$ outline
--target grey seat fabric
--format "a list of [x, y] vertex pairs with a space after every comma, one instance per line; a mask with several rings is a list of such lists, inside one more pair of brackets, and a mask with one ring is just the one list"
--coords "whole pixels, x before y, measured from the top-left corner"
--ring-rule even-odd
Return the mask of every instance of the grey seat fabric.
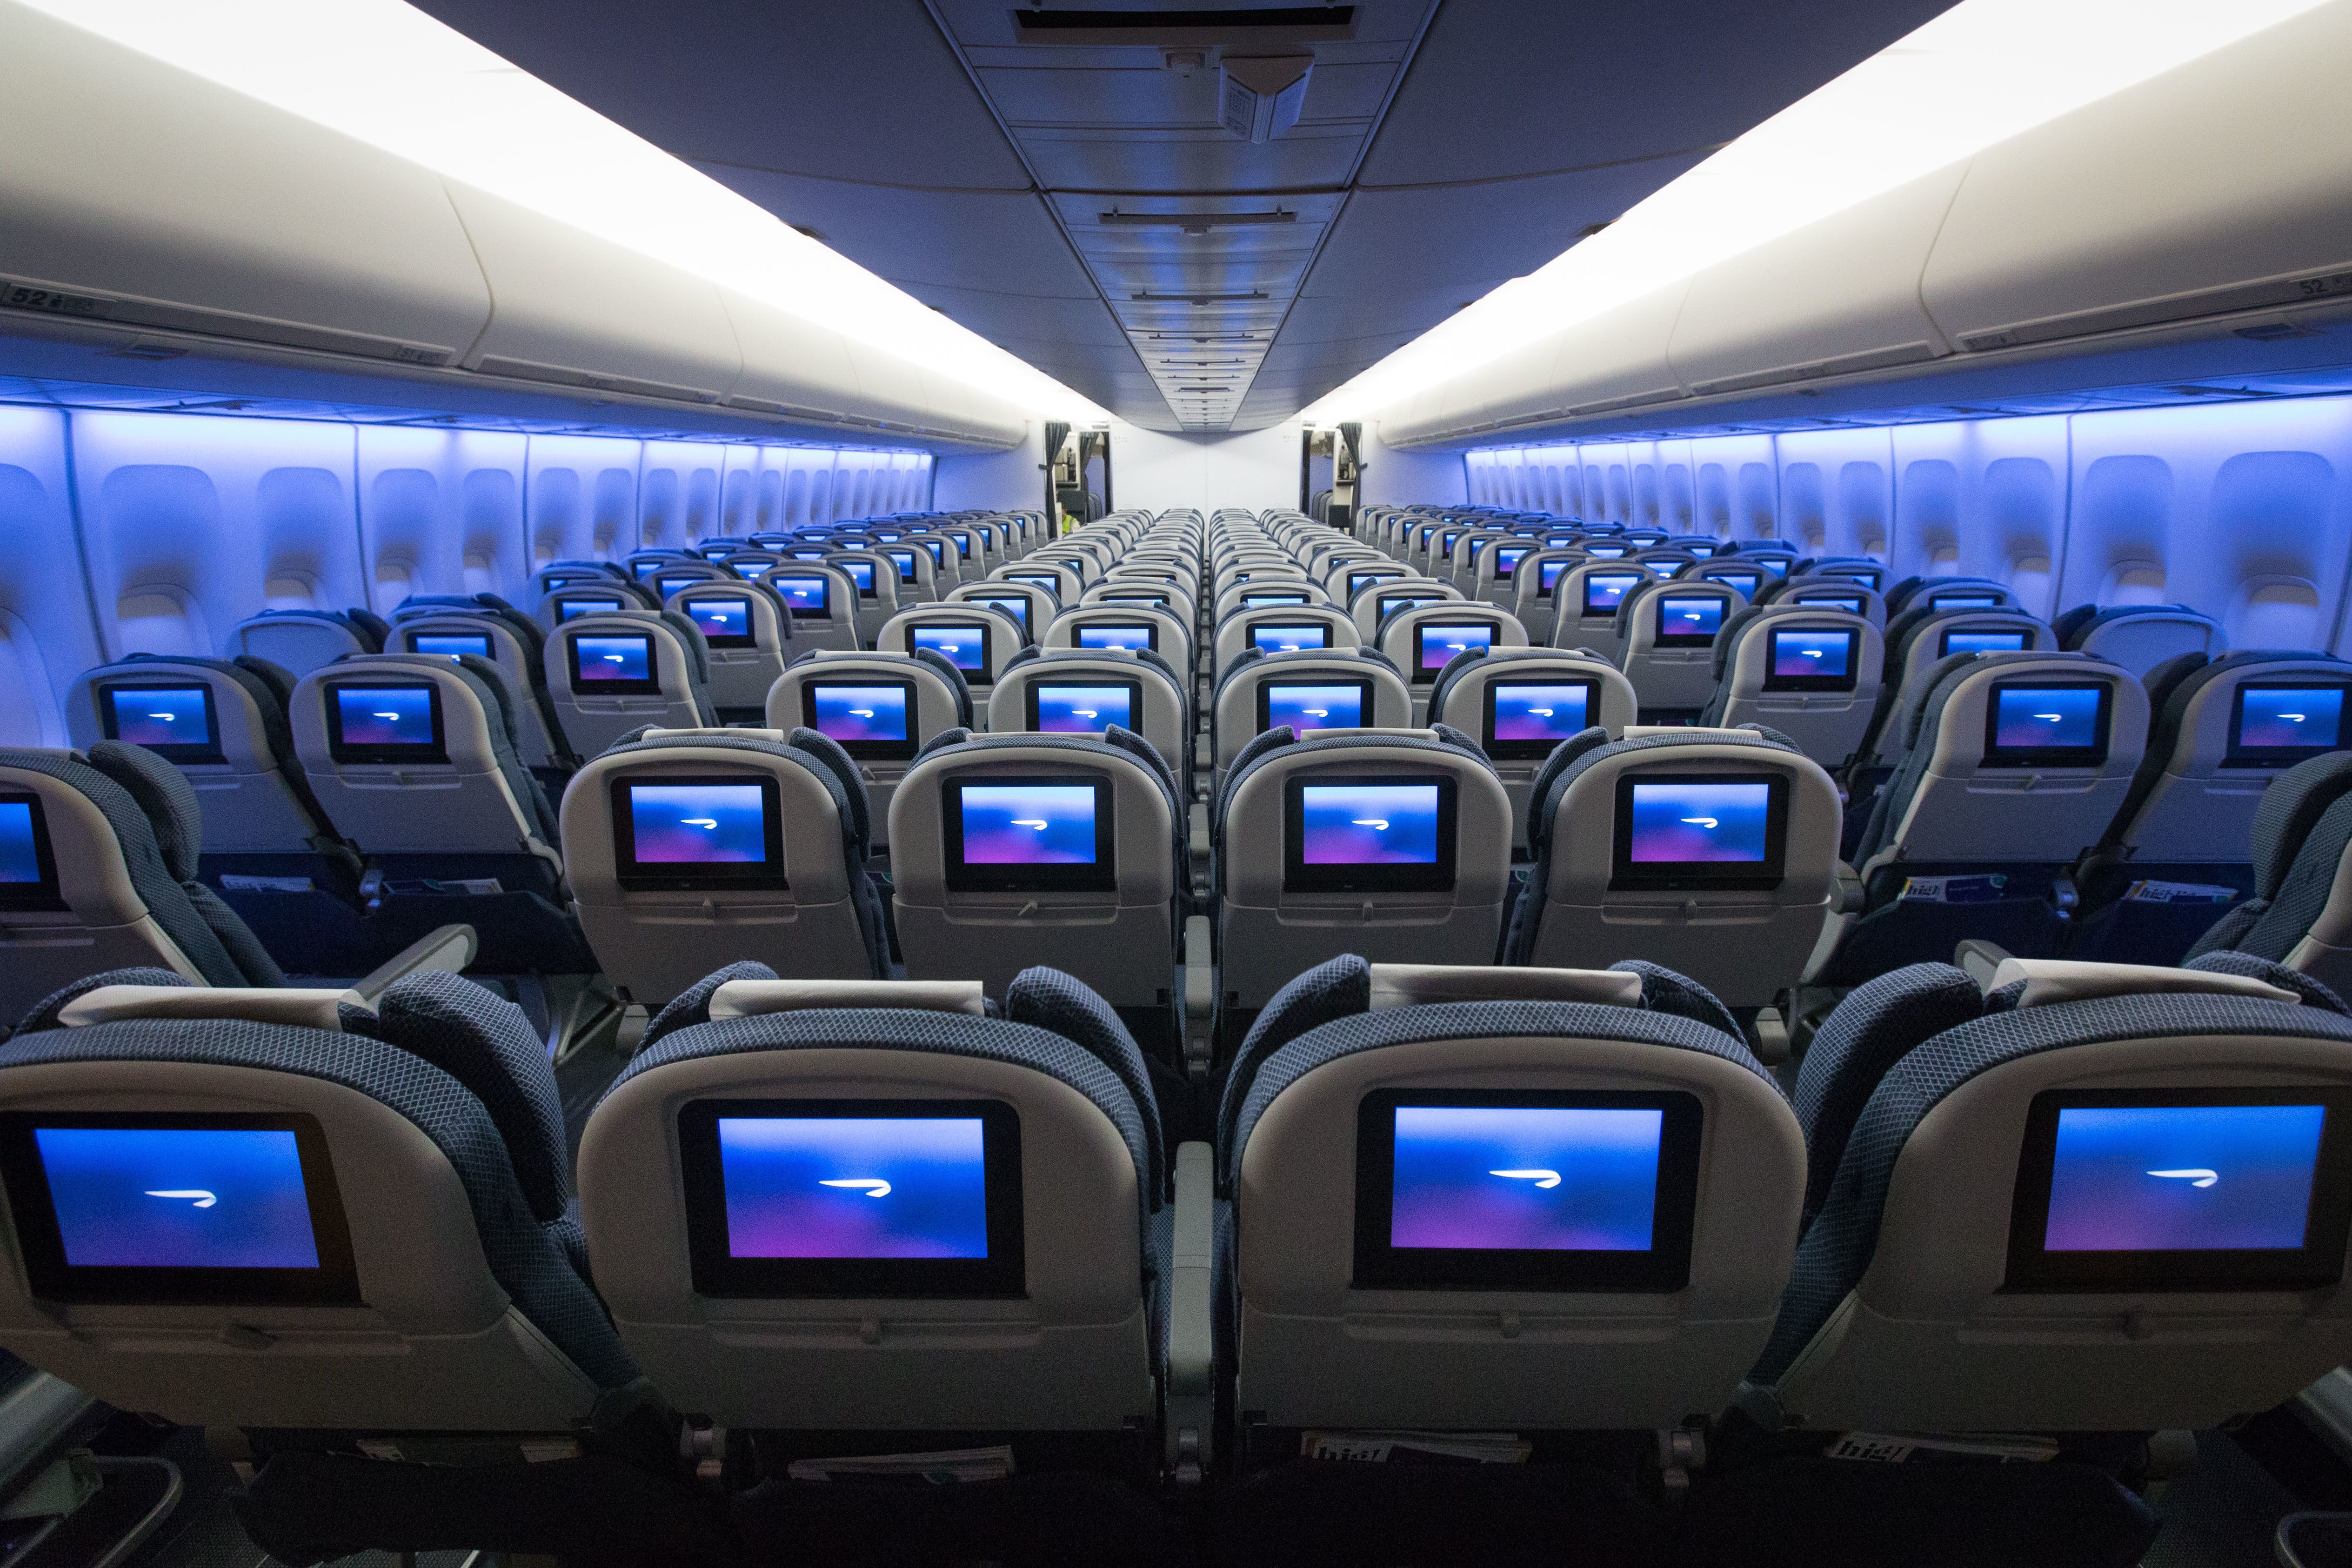
[[[909, 978], [978, 979], [990, 996], [1002, 996], [1014, 977], [1046, 957], [1133, 1019], [1139, 1030], [1156, 1012], [1155, 1037], [1169, 1038], [1177, 939], [1189, 909], [1186, 796], [1160, 754], [1134, 731], [1114, 725], [1102, 737], [1024, 733], [982, 736], [948, 732], [930, 742], [899, 785], [892, 802], [892, 907]], [[1088, 890], [964, 891], [952, 886], [960, 870], [948, 857], [950, 787], [958, 782], [1043, 778], [1104, 780], [1110, 785], [1113, 887]]]
[[[843, 741], [868, 792], [870, 811], [877, 845], [887, 832], [891, 797], [921, 746], [946, 730], [972, 727], [977, 711], [961, 673], [938, 652], [925, 648], [911, 654], [823, 651], [797, 659], [768, 694], [767, 728], [787, 732], [804, 726]], [[836, 713], [827, 693], [855, 692], [861, 687], [904, 689], [902, 736], [877, 739], [867, 722], [875, 714]]]
[[[1237, 1400], [1273, 1426], [1517, 1429], [1666, 1427], [1728, 1405], [1754, 1348], [1764, 1343], [1788, 1271], [1803, 1186], [1803, 1151], [1796, 1120], [1778, 1085], [1740, 1041], [1726, 1009], [1700, 987], [1658, 966], [1625, 961], [1605, 972], [1375, 966], [1349, 954], [1310, 969], [1281, 990], [1260, 1014], [1228, 1077], [1218, 1124], [1223, 1176], [1234, 1206], [1222, 1244], [1226, 1309], [1238, 1328]], [[1527, 1092], [1629, 1090], [1692, 1093], [1706, 1104], [1687, 1281], [1671, 1291], [1362, 1288], [1353, 1276], [1360, 1103], [1382, 1090], [1496, 1096], [1496, 1103], [1524, 1104]]]
[[[1615, 667], [1590, 650], [1534, 648], [1466, 652], [1449, 663], [1430, 689], [1428, 720], [1470, 734], [1488, 755], [1512, 801], [1516, 846], [1527, 846], [1530, 788], [1558, 744], [1548, 737], [1532, 742], [1515, 739], [1503, 730], [1532, 728], [1550, 730], [1572, 724], [1569, 735], [1596, 726], [1618, 735], [1638, 719], [1638, 704], [1630, 682]], [[1496, 692], [1527, 691], [1554, 683], [1586, 686], [1585, 725], [1573, 725], [1567, 713], [1540, 712], [1528, 697], [1508, 705]], [[1529, 723], [1539, 714], [1542, 725]]]
[[[1839, 771], [1861, 747], [1876, 708], [1885, 655], [1878, 629], [1865, 616], [1798, 603], [1743, 606], [1728, 617], [1712, 652], [1717, 686], [1698, 721], [1707, 726], [1732, 726], [1751, 723], [1768, 725], [1827, 768]], [[1813, 682], [1814, 689], [1781, 680], [1793, 673], [1780, 667], [1775, 639], [1781, 632], [1847, 634], [1843, 686], [1830, 690], [1827, 679]], [[1833, 655], [1838, 643], [1832, 639], [1825, 647]]]
[[167, 969], [195, 984], [233, 987], [282, 985], [283, 972], [245, 923], [197, 875], [203, 835], [195, 794], [177, 769], [142, 747], [100, 740], [85, 752], [0, 748], [0, 794], [36, 803], [56, 878], [53, 899], [8, 909], [0, 955], [0, 1016], [14, 1016], [41, 997], [91, 972], [137, 964]]
[[[649, 725], [692, 728], [718, 722], [708, 691], [709, 649], [698, 628], [688, 618], [673, 612], [625, 612], [580, 616], [555, 627], [547, 637], [544, 654], [545, 680], [564, 732], [583, 758], [595, 756], [624, 735]], [[650, 651], [644, 682], [619, 683], [633, 688], [610, 693], [582, 672], [593, 667], [593, 660], [584, 664], [577, 644], [583, 639], [646, 640]], [[650, 683], [653, 690], [633, 689]]]
[[[1259, 725], [1260, 692], [1268, 683], [1310, 685], [1322, 680], [1360, 686], [1369, 682], [1369, 704], [1360, 704], [1359, 724], [1360, 727], [1403, 728], [1412, 725], [1412, 699], [1402, 672], [1375, 648], [1358, 648], [1277, 653], [1251, 648], [1235, 658], [1214, 683], [1211, 703], [1213, 774], [1210, 781], [1213, 797], [1235, 758], [1264, 731]], [[1310, 716], [1303, 713], [1291, 716], [1299, 722]], [[1314, 733], [1293, 723], [1299, 734]], [[1268, 701], [1268, 717], [1278, 716]]]
[[389, 628], [382, 619], [363, 609], [356, 608], [343, 612], [311, 610], [271, 610], [241, 622], [229, 633], [234, 653], [268, 661], [298, 678], [310, 670], [349, 653], [383, 652]]
[[2179, 604], [2104, 606], [2083, 605], [2064, 612], [2053, 625], [2063, 648], [2105, 658], [2143, 675], [2167, 660], [2186, 653], [2219, 653], [2226, 644], [2222, 630], [2213, 619]]
[[[1339, 952], [1356, 951], [1374, 960], [1473, 964], [1492, 961], [1506, 912], [1511, 836], [1510, 800], [1492, 766], [1467, 736], [1450, 729], [1312, 732], [1304, 738], [1285, 725], [1262, 733], [1236, 755], [1211, 804], [1221, 996], [1229, 1034], [1297, 973]], [[1336, 779], [1374, 777], [1416, 784], [1451, 779], [1457, 803], [1455, 873], [1451, 886], [1415, 891], [1328, 891], [1292, 886], [1286, 870], [1287, 788], [1295, 777], [1304, 789], [1318, 776]]]
[[[857, 767], [837, 742], [813, 729], [647, 730], [626, 737], [583, 768], [564, 794], [561, 832], [574, 910], [604, 971], [625, 998], [656, 1006], [681, 993], [704, 974], [714, 946], [760, 960], [790, 976], [871, 979], [887, 974], [889, 946], [881, 899], [867, 873], [873, 822]], [[777, 885], [630, 887], [620, 858], [614, 791], [632, 782], [738, 780], [775, 786], [782, 877]]]
[[[1987, 653], [1955, 655], [1936, 664], [1918, 710], [1905, 719], [1900, 740], [1902, 760], [1871, 807], [1870, 820], [1851, 852], [1864, 885], [1862, 911], [1841, 915], [1833, 947], [1827, 937], [1811, 977], [1827, 985], [1851, 984], [1906, 963], [1942, 957], [1963, 937], [1981, 937], [2021, 956], [2049, 956], [2066, 934], [2073, 890], [2059, 882], [2099, 839], [2119, 808], [2145, 748], [2148, 701], [2137, 678], [2115, 664], [2082, 653]], [[1988, 716], [1998, 687], [2071, 685], [2105, 687], [2110, 717], [2105, 758], [2095, 764], [2004, 764], [1990, 759]]]
[[[100, 1307], [34, 1302], [16, 1273], [0, 1284], [0, 1335], [11, 1351], [107, 1400], [194, 1424], [303, 1429], [569, 1431], [590, 1416], [601, 1396], [638, 1377], [586, 1278], [556, 1088], [541, 1046], [519, 1009], [452, 975], [425, 972], [396, 982], [372, 1010], [313, 991], [314, 1023], [258, 1022], [242, 1013], [280, 993], [229, 992], [194, 1016], [169, 1016], [176, 1003], [114, 988], [187, 986], [168, 971], [132, 968], [93, 977], [47, 1000], [0, 1051], [0, 1105], [39, 1113], [217, 1113], [223, 1106], [310, 1116], [326, 1140], [363, 1304], [117, 1304]], [[109, 1002], [113, 1019], [70, 1027], [75, 1001]]]
[[2268, 1408], [2342, 1360], [2352, 1343], [2352, 1316], [2335, 1291], [2038, 1289], [2023, 1296], [2003, 1291], [2028, 1109], [2037, 1096], [2075, 1087], [2131, 1097], [2236, 1086], [2341, 1088], [2352, 1082], [2352, 1010], [2326, 986], [2252, 955], [2217, 951], [2179, 970], [2063, 963], [2006, 965], [1986, 990], [1949, 966], [1924, 963], [1874, 978], [1849, 995], [1818, 1033], [1801, 1071], [1796, 1100], [1809, 1145], [1808, 1217], [1793, 1274], [1769, 1344], [1750, 1373], [1749, 1411], [1763, 1419], [1892, 1430], [2086, 1430], [2202, 1427], [2238, 1412]]
[[2352, 753], [2336, 752], [2310, 759], [2289, 770], [2267, 789], [2254, 816], [2251, 846], [2253, 894], [2223, 915], [2189, 949], [2192, 959], [2217, 951], [2241, 951], [2311, 974], [2331, 987], [2352, 981], [2352, 897], [2339, 891], [2352, 882], [2343, 868], [2352, 845]]
[[544, 633], [538, 622], [496, 596], [488, 593], [472, 596], [412, 596], [394, 610], [394, 629], [385, 650], [414, 653], [446, 651], [446, 646], [418, 641], [446, 636], [481, 637], [488, 649], [486, 656], [498, 670], [514, 701], [517, 735], [526, 766], [560, 773], [577, 764], [574, 748], [565, 735], [548, 685]]
[[[1529, 836], [1535, 864], [1511, 914], [1503, 948], [1505, 963], [1543, 966], [1597, 965], [1631, 946], [1688, 975], [1735, 1008], [1761, 1008], [1801, 977], [1836, 900], [1839, 805], [1836, 789], [1822, 768], [1769, 728], [1751, 725], [1739, 729], [1637, 729], [1614, 741], [1598, 727], [1561, 743], [1529, 788]], [[1618, 844], [1631, 841], [1632, 823], [1620, 821], [1622, 786], [1684, 779], [1775, 782], [1787, 800], [1781, 874], [1767, 887], [1670, 888], [1620, 886]]]
[[[777, 983], [762, 965], [735, 964], [682, 994], [649, 1027], [642, 1048], [593, 1111], [581, 1145], [580, 1176], [589, 1249], [621, 1337], [674, 1405], [730, 1426], [794, 1429], [1054, 1431], [1118, 1436], [1155, 1421], [1165, 1225], [1157, 1223], [1164, 1155], [1140, 1053], [1107, 1008], [1064, 975], [1032, 969], [1009, 987], [1000, 1017], [983, 1009], [975, 989], [929, 983]], [[693, 1101], [940, 1099], [1002, 1101], [1019, 1116], [1025, 1292], [1014, 1301], [935, 1295], [873, 1297], [858, 1312], [883, 1324], [879, 1333], [837, 1333], [845, 1302], [820, 1296], [735, 1296], [720, 1303], [697, 1295], [683, 1243], [688, 1223], [675, 1151], [678, 1107]]]
[[679, 589], [668, 596], [665, 608], [691, 622], [703, 638], [707, 697], [720, 723], [762, 722], [767, 693], [797, 653], [795, 618], [777, 592], [754, 580], [732, 582]]

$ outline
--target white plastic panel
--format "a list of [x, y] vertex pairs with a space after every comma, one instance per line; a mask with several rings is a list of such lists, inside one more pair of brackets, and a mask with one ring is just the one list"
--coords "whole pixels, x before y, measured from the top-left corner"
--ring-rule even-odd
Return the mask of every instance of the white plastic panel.
[[2352, 402], [2332, 400], [2102, 413], [2074, 417], [2074, 499], [2059, 606], [2178, 601], [2221, 621], [2231, 646], [2325, 647], [2338, 618], [2346, 555], [2352, 547]]
[[79, 566], [71, 549], [73, 528], [64, 463], [66, 415], [57, 410], [0, 406], [0, 746], [63, 746], [68, 743], [59, 704], [79, 671], [100, 661]]
[[701, 538], [721, 534], [720, 472], [727, 450], [702, 443], [648, 441], [643, 443], [639, 538], [630, 549], [685, 549]]
[[1919, 301], [1919, 276], [1966, 166], [1958, 163], [1706, 269], [1694, 277], [1674, 331], [1669, 357], [1679, 378], [1698, 394], [1740, 390], [1930, 359], [1950, 351]]
[[1864, 555], [1887, 559], [1895, 513], [1889, 432], [1884, 428], [1788, 433], [1776, 438], [1780, 467], [1780, 524], [1783, 537], [1801, 547], [1804, 554]]
[[91, 582], [109, 656], [135, 652], [218, 654], [235, 624], [265, 608], [265, 589], [282, 601], [300, 598], [313, 607], [338, 610], [368, 602], [353, 497], [355, 431], [340, 423], [86, 412], [74, 416], [75, 469]]
[[1693, 469], [1695, 529], [1728, 538], [1751, 539], [1778, 538], [1779, 499], [1774, 440], [1767, 434], [1694, 437], [1689, 443]]
[[759, 412], [831, 422], [851, 412], [851, 402], [861, 394], [847, 347], [839, 334], [815, 323], [730, 291], [722, 291], [722, 301], [741, 346], [742, 371], [729, 395], [730, 405]]
[[1892, 430], [1896, 503], [1894, 578], [1960, 575], [1989, 578], [2010, 585], [2028, 612], [2046, 621], [2053, 614], [2054, 570], [2065, 538], [2068, 473], [2068, 421], [2063, 415], [1900, 426]]
[[466, 368], [495, 375], [693, 402], [718, 402], [737, 384], [744, 364], [731, 322], [714, 285], [457, 182], [444, 182], [493, 289], [497, 311], [464, 363]]
[[47, 308], [74, 317], [169, 328], [421, 364], [452, 363], [474, 343], [490, 315], [489, 291], [437, 178], [427, 170], [25, 7], [10, 7], [0, 60], [0, 138], [13, 152], [0, 165], [0, 277], [64, 290]]
[[1929, 316], [1962, 348], [1986, 349], [2352, 293], [2352, 95], [2343, 91], [2343, 64], [2352, 54], [2352, 6], [2325, 5], [1977, 154], [1937, 238], [1920, 286]]
[[358, 429], [361, 530], [372, 609], [385, 616], [410, 594], [467, 594], [488, 591], [519, 601], [530, 579], [520, 507], [528, 440], [515, 434], [370, 426]]

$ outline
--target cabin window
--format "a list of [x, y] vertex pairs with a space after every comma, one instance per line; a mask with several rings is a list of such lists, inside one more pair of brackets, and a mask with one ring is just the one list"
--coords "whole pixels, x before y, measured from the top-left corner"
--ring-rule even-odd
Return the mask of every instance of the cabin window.
[[38, 644], [26, 623], [11, 612], [0, 611], [0, 744], [31, 747], [63, 745], [65, 737]]
[[133, 588], [119, 597], [116, 613], [117, 628], [123, 652], [181, 655], [212, 656], [213, 647], [199, 612], [184, 591], [173, 585]]

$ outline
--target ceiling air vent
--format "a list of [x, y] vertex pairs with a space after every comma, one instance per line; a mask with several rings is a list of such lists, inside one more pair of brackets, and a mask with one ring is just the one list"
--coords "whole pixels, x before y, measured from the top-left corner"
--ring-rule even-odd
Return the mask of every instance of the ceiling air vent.
[[1064, 9], [1018, 9], [1012, 12], [1016, 36], [1022, 43], [1064, 46], [1204, 47], [1231, 44], [1301, 44], [1348, 40], [1355, 36], [1356, 5], [1317, 5], [1134, 10]]

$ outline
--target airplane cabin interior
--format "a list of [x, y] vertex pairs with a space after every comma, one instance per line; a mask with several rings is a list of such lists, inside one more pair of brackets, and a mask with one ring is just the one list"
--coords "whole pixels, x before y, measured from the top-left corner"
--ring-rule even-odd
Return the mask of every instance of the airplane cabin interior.
[[2352, 0], [0, 0], [0, 1568], [697, 1568], [1151, 1564], [1172, 1568], [2352, 1568]]

